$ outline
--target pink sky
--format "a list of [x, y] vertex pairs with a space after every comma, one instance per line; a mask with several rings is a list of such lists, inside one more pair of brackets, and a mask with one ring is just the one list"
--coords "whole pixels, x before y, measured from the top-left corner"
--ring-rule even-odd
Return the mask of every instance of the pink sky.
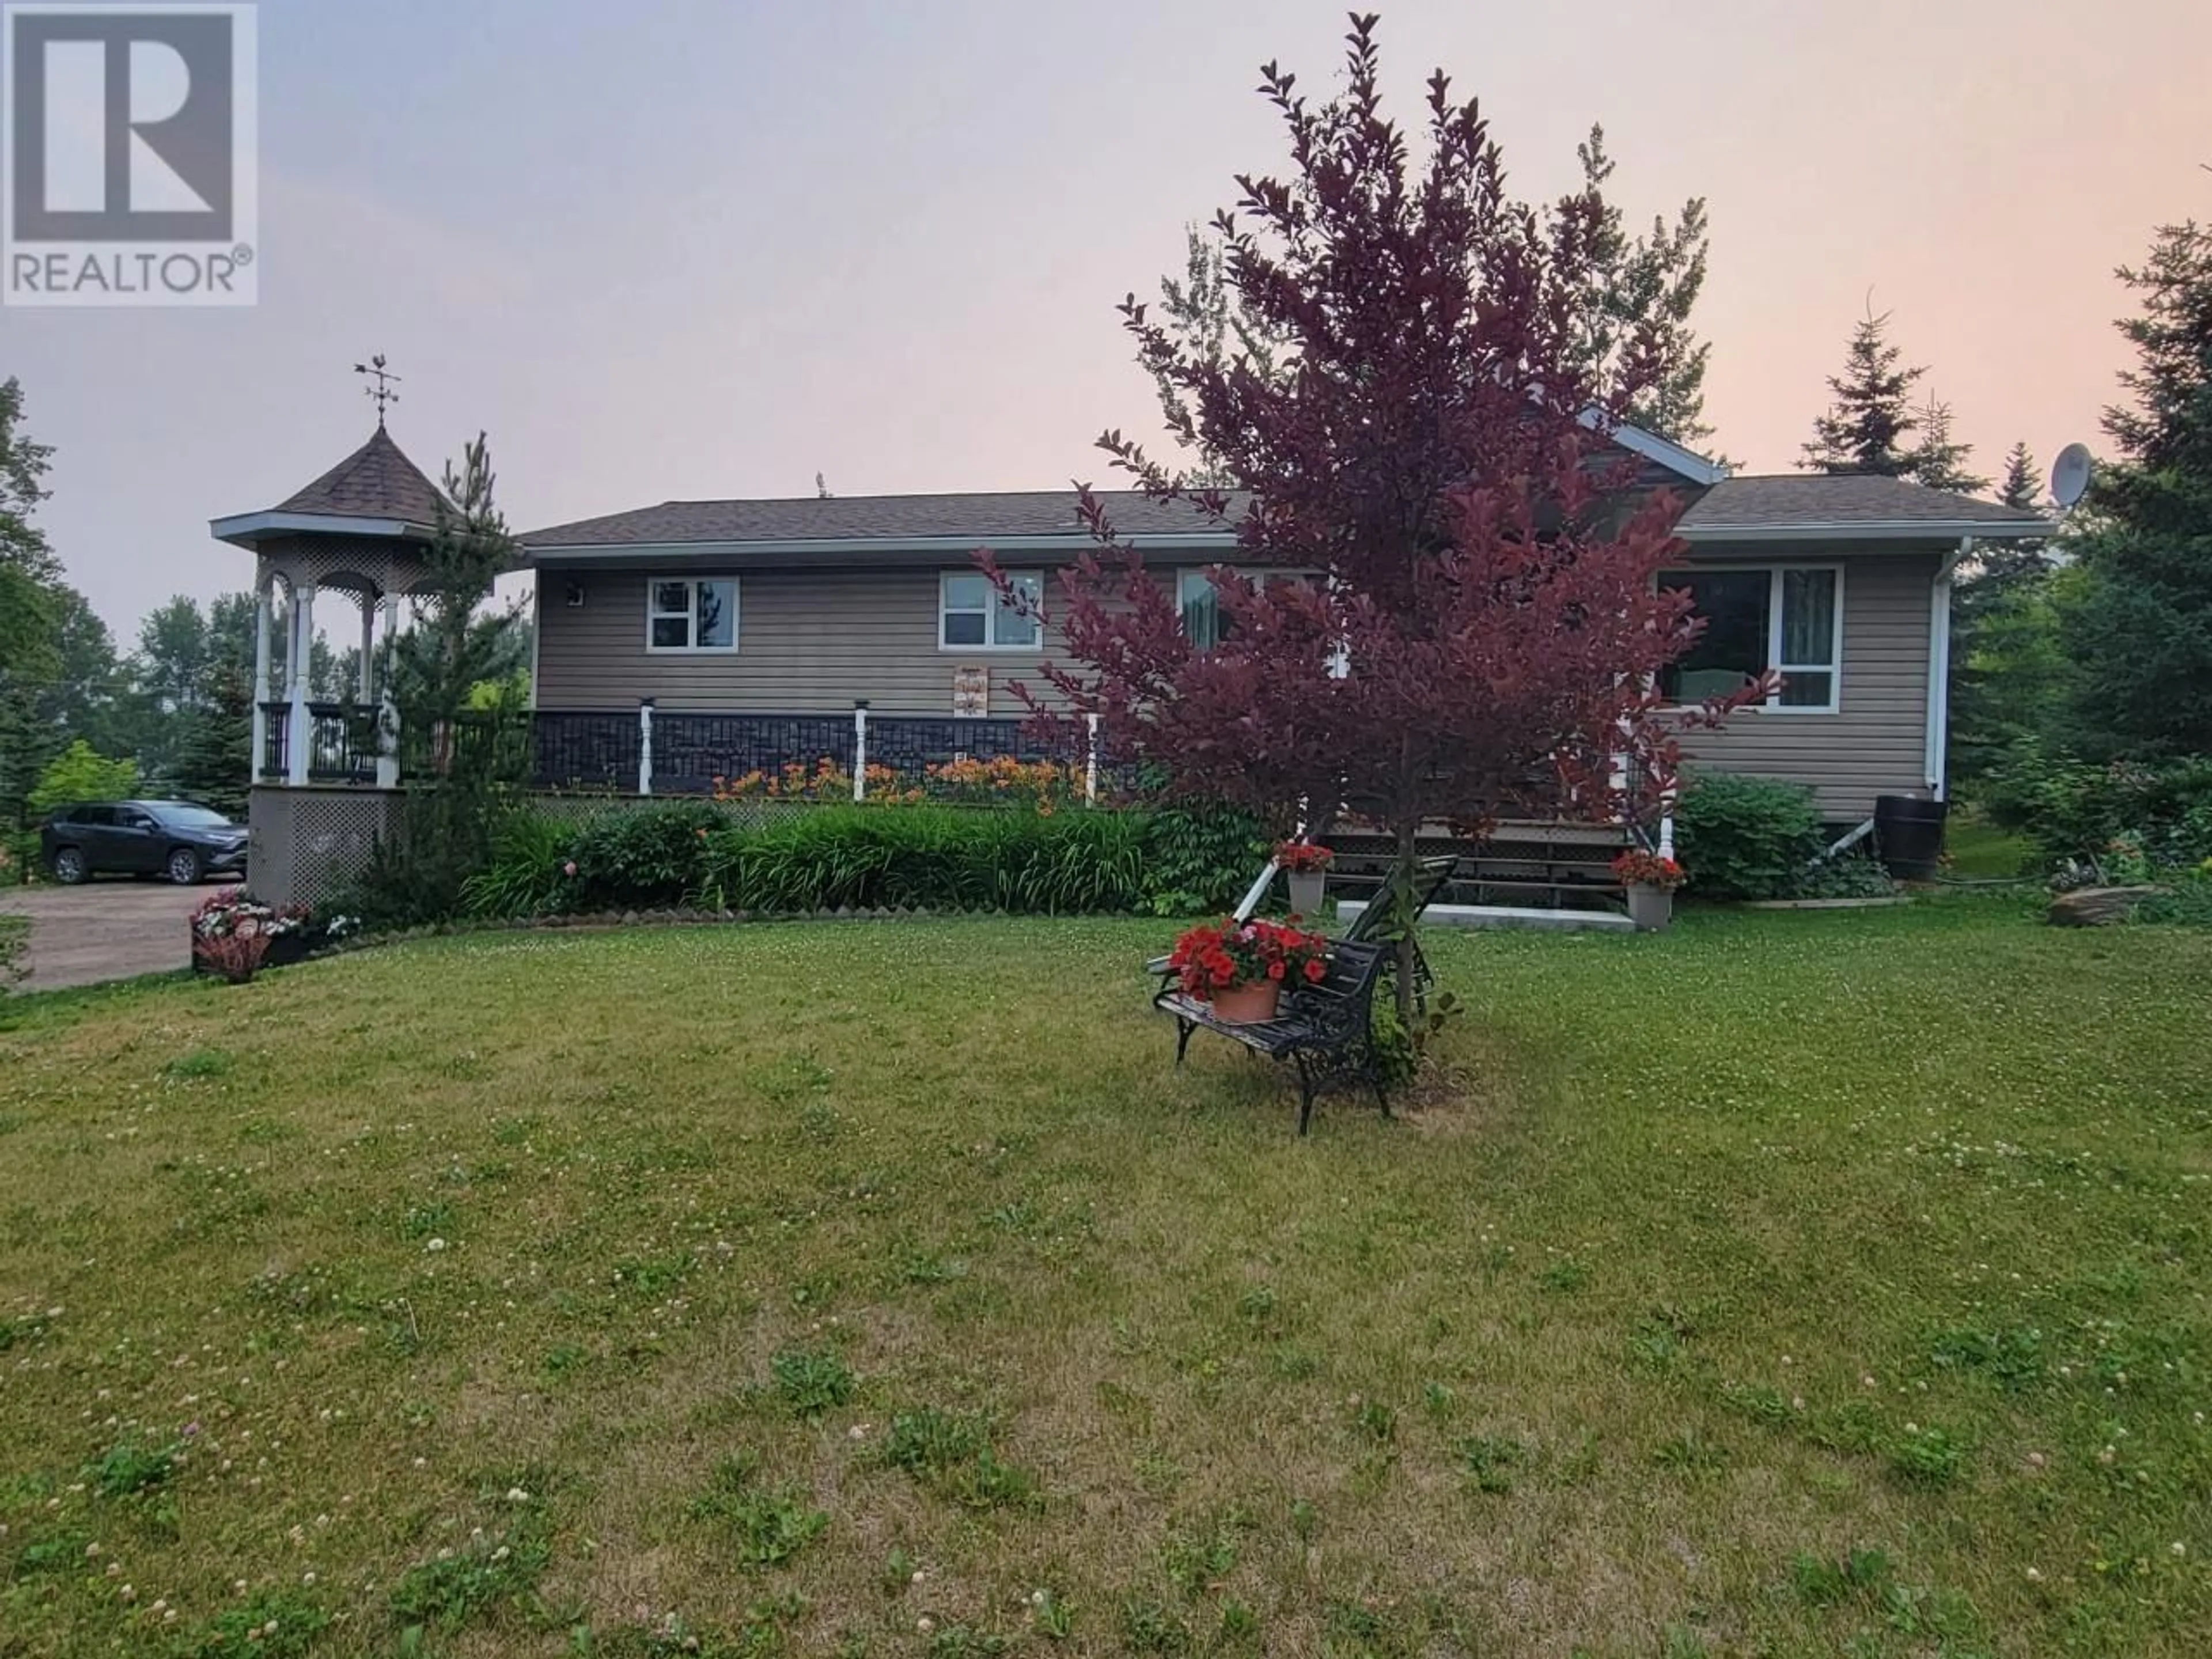
[[[1109, 8], [961, 0], [931, 5], [388, 0], [372, 8], [270, 0], [262, 7], [263, 303], [252, 312], [0, 313], [0, 372], [23, 379], [33, 433], [59, 449], [45, 522], [75, 580], [125, 635], [162, 599], [246, 586], [247, 557], [206, 538], [208, 518], [271, 505], [361, 441], [372, 420], [347, 368], [381, 349], [407, 379], [392, 429], [427, 471], [488, 428], [510, 519], [521, 528], [681, 496], [806, 494], [818, 469], [839, 493], [1042, 486], [1104, 475], [1089, 441], [1105, 426], [1152, 430], [1155, 407], [1113, 318], [1112, 302], [1179, 263], [1183, 225], [1231, 199], [1231, 173], [1282, 166], [1279, 134], [1252, 88], [1260, 61], [1278, 57], [1319, 94], [1334, 83], [1343, 10], [1307, 0], [1134, 1]], [[1572, 184], [1577, 138], [1601, 119], [1632, 217], [1710, 198], [1714, 265], [1697, 323], [1715, 344], [1707, 408], [1721, 448], [1752, 471], [1790, 466], [1869, 294], [1991, 472], [2015, 438], [2048, 460], [2068, 441], [2092, 441], [2125, 351], [2111, 323], [2128, 305], [2112, 268], [2140, 258], [2157, 223], [2212, 212], [2212, 6], [2168, 0], [2059, 7], [2039, 0], [1503, 6], [1403, 0], [1383, 8], [1382, 46], [1402, 116], [1437, 63], [1483, 99], [1521, 193], [1547, 198]]]

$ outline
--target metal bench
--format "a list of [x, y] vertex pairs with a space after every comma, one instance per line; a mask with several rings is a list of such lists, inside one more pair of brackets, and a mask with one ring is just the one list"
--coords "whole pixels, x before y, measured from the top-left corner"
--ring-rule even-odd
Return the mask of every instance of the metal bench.
[[1322, 980], [1284, 991], [1277, 1018], [1265, 1022], [1239, 1023], [1217, 1020], [1208, 1002], [1188, 995], [1177, 986], [1163, 987], [1154, 997], [1154, 1006], [1177, 1020], [1176, 1066], [1182, 1066], [1191, 1034], [1201, 1029], [1218, 1033], [1271, 1059], [1296, 1066], [1302, 1096], [1298, 1133], [1308, 1133], [1316, 1091], [1331, 1081], [1346, 1079], [1368, 1082], [1385, 1117], [1390, 1115], [1385, 1082], [1371, 1038], [1372, 1004], [1376, 986], [1395, 955], [1394, 945], [1340, 940], [1332, 945]]

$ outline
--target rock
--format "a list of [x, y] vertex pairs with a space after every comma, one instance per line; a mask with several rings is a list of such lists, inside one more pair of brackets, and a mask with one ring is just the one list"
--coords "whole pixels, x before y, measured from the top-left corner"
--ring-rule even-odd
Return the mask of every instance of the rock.
[[640, 921], [639, 913], [635, 910], [623, 912], [619, 919], [620, 924], [625, 926], [635, 926]]
[[2157, 885], [2135, 885], [2131, 886], [2083, 888], [2060, 896], [2048, 907], [2047, 920], [2051, 925], [2083, 927], [2109, 925], [2127, 921], [2143, 900], [2171, 890]]

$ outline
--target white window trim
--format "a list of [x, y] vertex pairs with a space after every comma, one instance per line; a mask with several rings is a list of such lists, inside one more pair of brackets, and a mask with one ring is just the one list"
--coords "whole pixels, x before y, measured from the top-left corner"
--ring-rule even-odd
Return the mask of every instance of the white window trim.
[[[963, 654], [1036, 652], [1044, 648], [1044, 629], [1039, 624], [1036, 639], [1018, 643], [999, 643], [995, 638], [1001, 609], [995, 589], [990, 589], [986, 608], [980, 612], [965, 607], [957, 612], [950, 610], [946, 602], [948, 584], [952, 579], [973, 575], [980, 577], [981, 573], [971, 570], [940, 572], [937, 617], [937, 647], [940, 654]], [[945, 617], [954, 614], [968, 616], [981, 614], [986, 618], [986, 641], [980, 644], [949, 644], [945, 638]], [[1045, 590], [1043, 573], [1038, 570], [1009, 570], [1002, 573], [1011, 583], [1030, 583], [1040, 601]]]
[[[696, 576], [659, 575], [647, 577], [644, 630], [646, 648], [651, 655], [728, 655], [738, 652], [741, 638], [742, 596], [740, 579], [734, 574]], [[687, 588], [687, 636], [696, 641], [698, 628], [698, 587], [702, 581], [726, 582], [731, 589], [731, 641], [727, 645], [700, 645], [693, 642], [679, 647], [658, 645], [653, 637], [655, 620], [673, 617], [677, 613], [655, 609], [656, 589], [660, 586], [681, 583]]]
[[1793, 562], [1771, 568], [1769, 659], [1771, 666], [1786, 680], [1793, 667], [1783, 661], [1784, 574], [1827, 571], [1832, 577], [1832, 618], [1830, 660], [1825, 664], [1795, 665], [1797, 673], [1821, 673], [1830, 677], [1829, 697], [1824, 704], [1784, 705], [1779, 690], [1760, 707], [1764, 713], [1780, 716], [1834, 715], [1841, 712], [1845, 586], [1844, 568], [1839, 563], [1820, 564]]
[[[1834, 599], [1831, 663], [1796, 665], [1798, 673], [1825, 673], [1830, 677], [1830, 696], [1826, 703], [1789, 706], [1782, 704], [1780, 690], [1765, 701], [1747, 706], [1750, 713], [1784, 716], [1835, 716], [1842, 712], [1845, 601], [1845, 568], [1842, 563], [1790, 562], [1770, 565], [1742, 563], [1692, 565], [1680, 574], [1737, 574], [1764, 569], [1770, 578], [1767, 655], [1769, 667], [1787, 679], [1792, 668], [1781, 661], [1784, 637], [1784, 580], [1785, 573], [1825, 571], [1832, 575]], [[1662, 712], [1686, 713], [1695, 705], [1680, 705]]]

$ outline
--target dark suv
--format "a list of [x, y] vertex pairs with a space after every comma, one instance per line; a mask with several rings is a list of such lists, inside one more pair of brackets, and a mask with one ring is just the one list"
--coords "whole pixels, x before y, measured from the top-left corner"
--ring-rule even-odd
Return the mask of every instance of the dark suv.
[[74, 885], [99, 874], [163, 875], [180, 884], [194, 884], [207, 876], [243, 876], [246, 863], [247, 830], [206, 806], [177, 801], [125, 801], [76, 806], [56, 811], [41, 827], [41, 846], [46, 862], [58, 881]]

